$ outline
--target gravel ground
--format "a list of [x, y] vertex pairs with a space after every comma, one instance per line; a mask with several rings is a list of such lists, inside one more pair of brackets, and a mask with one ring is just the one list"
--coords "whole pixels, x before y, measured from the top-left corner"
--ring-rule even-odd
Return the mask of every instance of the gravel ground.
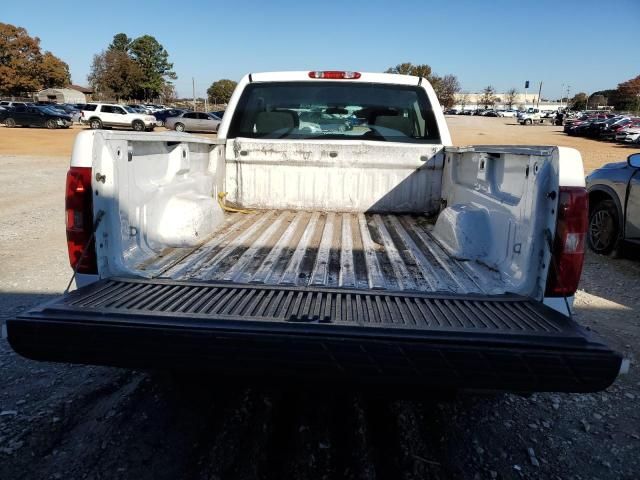
[[[446, 401], [439, 399], [388, 400], [363, 394], [329, 392], [275, 391], [219, 385], [214, 378], [175, 378], [161, 374], [107, 368], [31, 362], [13, 354], [5, 339], [0, 342], [0, 479], [228, 479], [341, 478], [354, 479], [417, 478], [453, 479], [637, 479], [640, 471], [640, 376], [637, 370], [640, 328], [640, 264], [633, 258], [615, 260], [589, 254], [576, 304], [577, 320], [597, 331], [612, 345], [631, 359], [631, 371], [603, 393], [581, 395], [555, 394], [478, 396], [466, 395]], [[69, 278], [63, 227], [63, 186], [67, 158], [0, 155], [0, 321], [62, 292]]]

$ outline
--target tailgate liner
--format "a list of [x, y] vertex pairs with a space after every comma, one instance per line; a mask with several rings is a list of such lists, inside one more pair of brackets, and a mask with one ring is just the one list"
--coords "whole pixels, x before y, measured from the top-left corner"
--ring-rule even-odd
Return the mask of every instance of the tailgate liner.
[[311, 381], [458, 388], [471, 388], [528, 391], [597, 391], [611, 384], [619, 372], [621, 357], [573, 321], [538, 302], [514, 295], [456, 295], [275, 286], [113, 278], [85, 287], [6, 322], [10, 343], [19, 354], [35, 359], [135, 367], [160, 367], [209, 369], [232, 376], [277, 377]]

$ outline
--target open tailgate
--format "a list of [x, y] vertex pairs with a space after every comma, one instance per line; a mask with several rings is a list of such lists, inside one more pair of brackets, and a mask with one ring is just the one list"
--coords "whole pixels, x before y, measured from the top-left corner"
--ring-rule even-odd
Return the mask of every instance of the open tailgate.
[[143, 368], [205, 369], [232, 376], [355, 384], [381, 384], [400, 387], [583, 392], [602, 390], [611, 384], [619, 372], [622, 358], [592, 334], [568, 318], [538, 302], [519, 296], [446, 295], [317, 288], [112, 278], [89, 285], [7, 321], [9, 343], [19, 354], [34, 359]]

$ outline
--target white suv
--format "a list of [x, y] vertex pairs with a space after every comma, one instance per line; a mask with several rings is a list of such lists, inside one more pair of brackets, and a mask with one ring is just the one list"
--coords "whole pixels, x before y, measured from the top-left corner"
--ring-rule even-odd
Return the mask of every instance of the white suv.
[[158, 123], [155, 117], [151, 115], [136, 113], [132, 108], [123, 105], [99, 103], [86, 104], [81, 113], [81, 122], [87, 124], [93, 129], [101, 129], [104, 127], [129, 127], [136, 131], [152, 131]]

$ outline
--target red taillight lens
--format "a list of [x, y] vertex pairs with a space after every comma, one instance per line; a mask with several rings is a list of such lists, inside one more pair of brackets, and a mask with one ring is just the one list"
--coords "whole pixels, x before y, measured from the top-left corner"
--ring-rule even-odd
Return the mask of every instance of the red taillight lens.
[[[79, 273], [93, 274], [97, 273], [97, 268], [95, 244], [92, 239], [93, 229], [92, 194], [91, 179], [92, 171], [91, 167], [71, 167], [67, 174], [66, 185], [65, 211], [66, 231], [68, 251], [71, 267]], [[81, 256], [87, 246], [84, 257]]]
[[553, 244], [552, 258], [547, 281], [546, 296], [561, 297], [573, 295], [577, 290], [583, 266], [586, 236], [588, 224], [588, 195], [585, 187], [560, 187], [559, 192], [556, 232]]
[[319, 79], [358, 79], [361, 77], [361, 73], [357, 72], [345, 71], [312, 71], [308, 74], [310, 78]]

